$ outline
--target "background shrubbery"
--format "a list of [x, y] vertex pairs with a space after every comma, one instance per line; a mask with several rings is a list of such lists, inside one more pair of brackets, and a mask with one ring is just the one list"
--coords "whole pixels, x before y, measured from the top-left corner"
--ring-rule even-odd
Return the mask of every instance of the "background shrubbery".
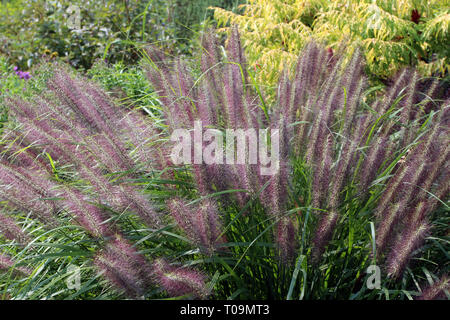
[[[127, 64], [139, 61], [138, 49], [144, 44], [156, 42], [175, 53], [191, 53], [191, 40], [213, 14], [207, 11], [208, 6], [219, 6], [231, 10], [240, 2], [236, 0], [204, 0], [200, 1], [178, 0], [150, 0], [146, 1], [128, 0], [88, 1], [44, 0], [13, 0], [11, 1], [2, 1], [0, 5], [0, 52], [10, 57], [10, 62], [24, 69], [30, 67], [44, 54], [61, 57], [74, 67], [88, 69], [97, 58], [104, 58], [111, 63], [121, 61]], [[70, 16], [68, 9], [70, 5], [79, 6], [81, 17], [81, 30], [70, 29], [67, 21]]]
[[224, 27], [229, 23], [238, 24], [241, 31], [251, 67], [255, 69], [261, 84], [275, 84], [281, 69], [292, 67], [298, 54], [311, 37], [325, 43], [330, 49], [330, 53], [337, 50], [342, 41], [348, 41], [350, 46], [345, 48], [350, 55], [354, 48], [359, 46], [363, 47], [369, 73], [373, 78], [386, 79], [393, 75], [406, 65], [417, 66], [424, 76], [447, 76], [449, 69], [450, 15], [448, 1], [437, 0], [427, 1], [404, 0], [400, 1], [386, 0], [354, 0], [325, 1], [321, 0], [252, 0], [242, 6], [244, 13], [240, 14], [219, 8], [215, 8], [215, 17]]

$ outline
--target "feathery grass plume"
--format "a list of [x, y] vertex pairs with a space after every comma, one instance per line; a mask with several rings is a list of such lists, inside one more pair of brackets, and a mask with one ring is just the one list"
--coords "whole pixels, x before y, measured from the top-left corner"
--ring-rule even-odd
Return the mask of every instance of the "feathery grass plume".
[[[43, 133], [42, 137], [44, 137], [48, 142], [47, 147], [57, 152], [52, 152], [52, 159], [61, 161], [61, 163], [68, 164], [74, 164], [78, 166], [80, 175], [91, 183], [99, 194], [105, 196], [102, 198], [112, 199], [110, 191], [112, 189], [106, 181], [96, 169], [92, 169], [92, 163], [86, 150], [71, 149], [74, 145], [64, 145], [64, 143], [52, 137], [51, 135]], [[50, 179], [48, 173], [41, 173], [35, 170], [37, 168], [30, 168], [27, 170], [19, 167], [15, 167], [13, 171], [16, 176], [19, 174], [23, 175], [21, 182], [26, 185], [36, 181], [35, 185], [40, 186], [33, 188], [44, 198], [51, 198], [53, 195], [48, 193], [55, 188], [55, 184], [52, 184]], [[32, 169], [33, 174], [29, 174], [28, 171]], [[32, 149], [32, 145], [27, 148]], [[2, 166], [4, 169], [7, 164]], [[55, 157], [55, 153], [58, 155]]]
[[200, 235], [196, 231], [196, 226], [194, 226], [192, 222], [193, 214], [191, 210], [187, 205], [185, 200], [177, 198], [173, 198], [175, 199], [171, 199], [167, 205], [170, 213], [177, 223], [178, 226], [184, 231], [186, 235], [190, 237], [190, 240], [197, 244], [201, 242]]
[[[444, 175], [443, 173], [442, 179], [436, 183], [435, 191], [433, 189], [433, 196], [428, 197], [428, 195], [419, 197], [419, 200], [417, 201], [416, 210], [409, 213], [407, 217], [409, 222], [415, 222], [419, 221], [424, 218], [427, 214], [432, 213], [448, 195], [450, 190], [450, 180], [448, 179], [449, 173], [448, 166]], [[425, 203], [421, 206], [419, 205]]]
[[312, 260], [316, 263], [319, 261], [324, 251], [326, 246], [332, 237], [334, 230], [339, 218], [339, 214], [333, 211], [323, 213], [323, 217], [321, 218], [317, 227], [315, 233], [313, 240]]
[[349, 170], [351, 161], [354, 156], [356, 148], [358, 141], [352, 140], [343, 142], [342, 151], [334, 171], [333, 176], [331, 183], [331, 192], [329, 200], [329, 206], [334, 209], [338, 207], [340, 202], [340, 195], [346, 178]]
[[[367, 87], [366, 78], [364, 72], [363, 56], [361, 51], [358, 47], [351, 57], [351, 59], [343, 72], [343, 81], [342, 85], [343, 89], [340, 94], [344, 96], [345, 105], [343, 112], [343, 116], [344, 126], [342, 132], [343, 136], [347, 136], [352, 123], [355, 117], [357, 109], [360, 103], [359, 98]], [[335, 107], [340, 109], [340, 106]]]
[[154, 141], [160, 137], [160, 133], [158, 133], [153, 123], [147, 120], [143, 114], [135, 110], [131, 110], [122, 116], [118, 123], [120, 130], [126, 144], [131, 146], [131, 154], [135, 155], [134, 158], [135, 163], [142, 164], [146, 170], [157, 164], [155, 162], [158, 157], [156, 150], [164, 148], [164, 141]]
[[124, 208], [133, 212], [139, 217], [150, 227], [155, 229], [163, 227], [163, 223], [161, 215], [158, 213], [149, 201], [143, 194], [138, 191], [131, 185], [124, 185], [119, 186], [118, 190], [121, 192], [118, 192], [118, 196], [126, 200], [126, 207]]
[[85, 195], [78, 191], [67, 187], [62, 189], [60, 197], [66, 198], [62, 201], [64, 207], [74, 218], [79, 224], [83, 227], [94, 237], [105, 237], [110, 236], [114, 232], [109, 224], [105, 223], [106, 219], [106, 214], [99, 208], [94, 205], [88, 203]]
[[23, 244], [23, 245], [28, 243], [31, 241], [31, 237], [27, 234], [19, 227], [14, 219], [10, 217], [5, 215], [4, 213], [0, 213], [0, 234], [1, 234], [7, 239], [12, 240], [16, 240], [19, 244]]
[[53, 201], [44, 200], [49, 197], [49, 190], [38, 189], [17, 171], [9, 167], [4, 163], [0, 163], [0, 195], [6, 199], [7, 199], [9, 204], [32, 214], [43, 222], [50, 226], [56, 226], [58, 223], [55, 216], [57, 209]]
[[177, 128], [181, 128], [188, 127], [189, 121], [187, 114], [183, 108], [184, 105], [179, 103], [189, 97], [180, 98], [180, 91], [175, 89], [178, 87], [176, 74], [167, 59], [166, 55], [159, 49], [155, 47], [149, 47], [146, 52], [150, 65], [146, 70], [146, 74], [160, 98], [160, 100], [165, 107], [164, 110], [165, 120], [169, 126], [169, 130], [173, 130]]
[[51, 190], [55, 188], [55, 183], [48, 179], [47, 173], [36, 170], [31, 171], [19, 166], [17, 166], [6, 161], [0, 160], [0, 168], [1, 172], [3, 172], [5, 176], [8, 175], [14, 180], [18, 183], [21, 183], [25, 186], [32, 190], [35, 194], [39, 194], [42, 198], [49, 197], [53, 194]]
[[198, 271], [183, 267], [177, 267], [170, 265], [163, 259], [158, 259], [154, 261], [153, 265], [156, 282], [171, 296], [175, 297], [179, 296], [192, 295], [197, 298], [205, 299], [210, 295], [210, 291], [205, 284], [206, 276]]
[[218, 237], [221, 235], [222, 229], [219, 213], [216, 204], [210, 199], [201, 200], [196, 206], [188, 206], [184, 200], [180, 199], [172, 199], [168, 204], [169, 211], [177, 223], [180, 228], [184, 231], [186, 235], [194, 244], [199, 246], [202, 251], [209, 255], [224, 241], [224, 237]]
[[[113, 115], [119, 115], [124, 114], [112, 107], [111, 103], [102, 92], [88, 83], [73, 78], [59, 70], [54, 77], [54, 82], [58, 81], [59, 88], [58, 89], [66, 93], [72, 89], [73, 94], [74, 104], [70, 104], [75, 113], [82, 116], [83, 120], [93, 120], [97, 129], [101, 134], [100, 136], [104, 138], [99, 144], [114, 161], [116, 167], [114, 171], [125, 171], [133, 169], [133, 162], [128, 155], [125, 147], [117, 131], [118, 119]], [[83, 88], [86, 94], [82, 94]]]
[[[315, 248], [313, 254], [316, 262], [331, 237], [338, 218], [337, 209], [339, 205], [340, 197], [345, 179], [350, 170], [352, 161], [355, 157], [356, 149], [362, 138], [364, 126], [364, 121], [354, 121], [365, 85], [366, 80], [362, 73], [362, 60], [358, 51], [349, 63], [341, 72], [342, 61], [337, 62], [329, 76], [324, 79], [325, 90], [329, 93], [318, 99], [317, 103], [312, 104], [313, 109], [316, 104], [320, 106], [316, 120], [308, 124], [299, 124], [303, 126], [311, 126], [310, 130], [304, 128], [304, 132], [311, 131], [310, 138], [306, 152], [306, 160], [311, 166], [315, 164], [312, 188], [312, 207], [331, 208], [332, 213], [321, 219], [317, 228], [314, 238]], [[342, 111], [343, 115], [340, 121], [344, 121], [341, 139], [334, 139], [330, 132], [332, 127], [338, 120], [336, 111]], [[332, 165], [335, 160], [334, 151], [337, 145], [341, 148], [337, 161], [332, 169]], [[325, 197], [330, 187], [329, 197], [324, 204]]]
[[378, 99], [375, 104], [374, 109], [380, 116], [386, 114], [393, 106], [396, 109], [392, 113], [398, 121], [385, 121], [383, 131], [385, 135], [396, 132], [400, 132], [401, 138], [400, 147], [404, 148], [413, 142], [416, 134], [420, 127], [420, 118], [434, 109], [435, 111], [439, 110], [439, 100], [448, 98], [448, 93], [436, 79], [424, 79], [420, 78], [416, 70], [410, 68], [406, 68], [397, 75], [396, 80], [387, 92], [383, 99]]
[[103, 249], [96, 253], [93, 263], [106, 278], [118, 289], [122, 291], [131, 298], [139, 298], [143, 296], [145, 292], [154, 282], [153, 274], [154, 270], [143, 255], [138, 252], [132, 245], [119, 234], [115, 234], [111, 240], [107, 241]]
[[439, 144], [434, 147], [430, 146], [429, 150], [423, 160], [426, 162], [426, 167], [422, 174], [418, 179], [417, 185], [422, 188], [416, 188], [411, 196], [412, 199], [424, 196], [425, 192], [424, 190], [436, 190], [439, 194], [440, 190], [448, 188], [449, 182], [450, 168], [448, 164], [450, 159], [450, 145], [446, 144], [450, 131], [447, 131], [447, 133], [442, 135], [440, 139], [436, 139], [435, 143]]
[[345, 79], [344, 75], [348, 72], [352, 72], [356, 65], [352, 66], [345, 66], [341, 56], [324, 79], [320, 93], [316, 100], [310, 102], [309, 109], [312, 109], [315, 117], [311, 123], [311, 132], [308, 137], [309, 139], [306, 154], [306, 159], [309, 164], [312, 164], [318, 157], [320, 160], [320, 156], [323, 146], [326, 141], [325, 137], [329, 134], [330, 130], [335, 119], [335, 110], [345, 105], [346, 99], [351, 101], [353, 100], [357, 101], [360, 99], [347, 96], [344, 94], [345, 90], [343, 86]]
[[398, 202], [389, 205], [383, 213], [382, 212], [383, 216], [380, 220], [377, 226], [376, 235], [376, 240], [377, 250], [379, 253], [383, 252], [390, 241], [395, 239], [395, 234], [392, 229], [397, 226], [408, 210], [408, 204], [405, 198]]
[[205, 221], [205, 232], [206, 236], [205, 243], [210, 245], [206, 248], [211, 252], [216, 249], [216, 247], [225, 242], [225, 236], [221, 236], [223, 228], [219, 211], [216, 203], [211, 199], [206, 198], [199, 203], [198, 210], [201, 214], [201, 218]]
[[53, 170], [50, 163], [40, 154], [36, 148], [31, 148], [32, 142], [26, 140], [21, 133], [16, 130], [11, 130], [7, 127], [3, 133], [2, 139], [3, 145], [0, 152], [1, 158], [4, 162], [10, 163], [18, 167], [31, 168], [39, 171], [51, 173]]
[[[264, 193], [260, 194], [260, 198], [268, 213], [273, 217], [280, 218], [287, 209], [288, 202], [289, 186], [290, 175], [291, 167], [289, 161], [289, 139], [287, 136], [287, 131], [286, 120], [282, 114], [280, 117], [275, 116], [272, 120], [271, 128], [278, 129], [278, 134], [272, 134], [270, 138], [274, 139], [278, 138], [279, 144], [279, 157], [277, 170], [272, 175], [265, 177], [261, 176], [258, 171], [255, 176], [255, 180], [259, 180], [259, 183], [255, 184], [255, 188], [253, 192], [258, 192], [260, 187], [269, 182]], [[260, 164], [254, 169], [259, 171]]]
[[127, 168], [129, 165], [126, 160], [121, 143], [116, 137], [112, 124], [111, 117], [115, 112], [111, 108], [110, 104], [103, 99], [101, 93], [88, 84], [84, 84], [77, 79], [73, 78], [61, 69], [58, 69], [49, 83], [49, 87], [60, 99], [69, 108], [81, 119], [87, 122], [97, 132], [102, 132], [110, 139], [116, 152], [115, 156], [120, 164]]
[[27, 276], [31, 275], [33, 271], [31, 269], [24, 267], [16, 267], [16, 263], [12, 258], [7, 255], [3, 253], [0, 253], [0, 271], [5, 270], [7, 271], [13, 268], [13, 271], [17, 273], [22, 275]]
[[246, 84], [248, 83], [248, 77], [245, 60], [239, 34], [237, 28], [233, 28], [233, 30], [227, 44], [227, 58], [226, 65], [224, 69], [224, 94], [228, 128], [236, 129], [237, 128], [242, 128], [247, 129], [251, 123], [251, 118], [246, 100], [247, 92]]
[[176, 77], [173, 78], [174, 84], [174, 90], [179, 93], [180, 97], [179, 102], [180, 106], [180, 110], [185, 112], [184, 118], [187, 116], [186, 122], [191, 123], [195, 120], [196, 116], [194, 113], [195, 111], [191, 102], [190, 99], [191, 96], [197, 95], [192, 91], [197, 89], [194, 86], [194, 81], [190, 74], [189, 69], [185, 62], [180, 58], [178, 58], [175, 63], [175, 71]]
[[201, 98], [198, 107], [201, 121], [210, 120], [210, 122], [206, 122], [217, 126], [225, 121], [223, 118], [225, 114], [226, 116], [224, 98], [222, 94], [223, 86], [223, 67], [219, 50], [218, 51], [219, 45], [216, 34], [213, 30], [209, 30], [203, 35], [201, 46], [202, 44], [203, 53], [201, 57], [201, 69], [204, 75], [204, 80], [202, 80], [202, 86], [200, 90]]
[[[128, 153], [126, 142], [132, 141], [139, 152], [144, 146], [136, 137], [143, 137], [139, 130], [144, 128], [145, 118], [135, 111], [127, 111], [114, 106], [113, 102], [98, 88], [92, 84], [70, 76], [62, 70], [57, 70], [56, 74], [49, 84], [52, 91], [63, 103], [58, 105], [47, 103], [54, 118], [70, 127], [74, 133], [73, 137], [74, 143], [83, 143], [89, 149], [94, 157], [98, 157], [99, 162], [104, 164], [111, 172], [132, 170], [135, 164]], [[71, 89], [74, 91], [75, 96], [68, 100], [64, 93]], [[72, 115], [67, 119], [61, 118], [60, 113]], [[136, 122], [134, 126], [129, 123], [130, 119]], [[88, 119], [93, 121], [89, 126]], [[146, 133], [152, 126], [145, 129]]]
[[[430, 149], [441, 133], [446, 131], [446, 122], [448, 118], [448, 106], [441, 110], [439, 117], [432, 127], [415, 148], [409, 152], [408, 157], [395, 173], [394, 177], [390, 179], [377, 205], [376, 212], [379, 221], [377, 231], [377, 245], [380, 253], [383, 251], [392, 232], [400, 220], [408, 210], [412, 206], [423, 197], [423, 190], [428, 191], [432, 185], [432, 181], [436, 182], [437, 177], [441, 176], [444, 180], [448, 180], [448, 166], [443, 163], [448, 162], [449, 150], [445, 143], [438, 147], [438, 153]], [[392, 210], [388, 209], [389, 204], [393, 202], [397, 203], [397, 207]], [[405, 226], [408, 230], [412, 226]], [[442, 184], [441, 188], [446, 189]]]
[[325, 198], [328, 193], [329, 186], [330, 180], [330, 173], [332, 164], [333, 156], [333, 139], [331, 135], [328, 135], [326, 139], [327, 143], [323, 149], [320, 159], [320, 162], [318, 162], [314, 169], [314, 174], [312, 184], [311, 196], [312, 198], [311, 205], [316, 208], [323, 207]]
[[400, 234], [398, 239], [394, 243], [391, 252], [387, 258], [386, 265], [387, 273], [389, 277], [397, 278], [403, 271], [413, 251], [421, 246], [424, 240], [426, 235], [429, 231], [430, 227], [427, 221], [423, 221], [409, 228], [404, 230], [404, 232]]
[[287, 216], [283, 216], [280, 220], [276, 225], [275, 238], [278, 249], [280, 259], [284, 264], [288, 265], [292, 264], [296, 257], [297, 250], [299, 245], [297, 233], [298, 233], [298, 226], [295, 219], [291, 217]]
[[197, 105], [198, 114], [199, 118], [204, 126], [212, 126], [218, 124], [218, 111], [217, 113], [218, 108], [217, 104], [214, 100], [217, 95], [213, 90], [208, 87], [208, 82], [213, 80], [202, 80], [200, 86], [199, 91], [199, 95]]
[[296, 154], [301, 154], [305, 152], [305, 148], [308, 144], [306, 139], [308, 135], [309, 127], [307, 124], [313, 121], [313, 117], [316, 113], [316, 101], [319, 95], [318, 91], [328, 73], [327, 66], [330, 62], [325, 49], [316, 43], [311, 41], [306, 46], [299, 58], [297, 63], [295, 75], [291, 92], [293, 96], [290, 100], [292, 106], [290, 107], [292, 114], [291, 118], [300, 113], [298, 120], [300, 124], [296, 127], [295, 138], [295, 148]]
[[439, 280], [434, 282], [434, 283], [423, 290], [421, 295], [416, 299], [418, 300], [443, 300], [447, 298], [450, 290], [450, 277], [447, 275], [443, 275]]
[[385, 114], [388, 109], [391, 108], [395, 100], [401, 97], [404, 90], [408, 85], [410, 78], [411, 80], [411, 75], [412, 69], [404, 68], [394, 77], [395, 81], [393, 85], [389, 86], [387, 91], [383, 98], [376, 101], [374, 107], [375, 110], [381, 115]]
[[367, 191], [370, 182], [374, 180], [378, 171], [385, 159], [387, 144], [387, 137], [377, 137], [373, 143], [371, 147], [369, 147], [369, 151], [362, 164], [360, 169], [358, 173], [359, 177], [359, 186], [362, 193]]

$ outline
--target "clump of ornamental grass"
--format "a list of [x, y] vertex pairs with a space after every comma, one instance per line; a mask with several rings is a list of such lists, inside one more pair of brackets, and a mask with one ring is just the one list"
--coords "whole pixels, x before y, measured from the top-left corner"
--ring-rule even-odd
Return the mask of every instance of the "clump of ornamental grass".
[[[368, 90], [362, 54], [357, 50], [348, 62], [343, 53], [345, 48], [332, 52], [311, 41], [300, 56], [294, 73], [284, 72], [278, 86], [276, 104], [268, 106], [247, 65], [239, 34], [235, 27], [224, 51], [213, 32], [205, 34], [198, 74], [186, 60], [170, 58], [156, 47], [146, 51], [147, 75], [161, 102], [164, 123], [154, 126], [140, 110], [119, 108], [95, 85], [57, 68], [46, 93], [27, 102], [15, 97], [8, 102], [15, 120], [4, 133], [0, 174], [0, 193], [5, 202], [5, 226], [1, 230], [6, 238], [23, 245], [11, 250], [19, 258], [38, 249], [25, 228], [24, 218], [35, 220], [44, 235], [59, 230], [55, 238], [66, 237], [73, 248], [65, 256], [80, 255], [111, 284], [129, 297], [137, 299], [164, 295], [203, 298], [266, 298], [270, 299], [379, 298], [389, 291], [392, 299], [414, 291], [417, 275], [410, 260], [426, 249], [430, 258], [442, 259], [441, 244], [424, 246], [430, 234], [440, 242], [441, 226], [448, 207], [445, 203], [448, 192], [448, 136], [449, 102], [437, 99], [440, 86], [434, 81], [424, 82], [414, 70], [406, 69], [382, 93]], [[244, 161], [238, 164], [198, 161], [188, 164], [173, 164], [171, 135], [181, 128], [193, 142], [197, 120], [202, 126], [224, 134], [227, 129], [265, 131], [257, 145], [280, 156], [272, 174], [263, 174], [266, 163]], [[363, 283], [366, 270], [371, 263], [382, 267], [382, 290], [369, 291]], [[194, 159], [199, 150], [217, 156], [229, 148], [228, 141], [212, 150], [208, 140], [186, 149]], [[65, 228], [74, 221], [85, 235], [73, 234], [73, 239]], [[427, 265], [435, 273], [446, 273], [436, 264]], [[4, 260], [6, 268], [14, 268], [12, 257]], [[253, 156], [248, 147], [243, 160], [248, 160]], [[102, 289], [97, 286], [91, 289], [95, 294]]]
[[[257, 225], [265, 227], [253, 239], [237, 233], [235, 239], [250, 239], [244, 252], [236, 246], [228, 254], [239, 256], [236, 267], [251, 253], [253, 245], [263, 239], [273, 243], [278, 272], [289, 270], [296, 264], [307, 275], [307, 266], [323, 265], [331, 255], [343, 252], [347, 265], [352, 258], [348, 256], [359, 246], [365, 246], [365, 261], [380, 264], [387, 279], [395, 279], [402, 275], [411, 259], [423, 245], [425, 240], [433, 231], [431, 216], [448, 195], [448, 133], [449, 100], [442, 100], [442, 87], [437, 81], [423, 80], [415, 70], [404, 69], [383, 92], [375, 93], [368, 88], [362, 52], [357, 49], [348, 62], [344, 57], [345, 47], [333, 52], [311, 41], [300, 56], [294, 73], [284, 72], [280, 77], [275, 105], [268, 107], [247, 66], [237, 29], [233, 28], [223, 58], [214, 34], [205, 35], [200, 67], [202, 74], [197, 79], [187, 63], [177, 58], [173, 61], [156, 48], [148, 50], [148, 77], [161, 98], [169, 133], [181, 128], [193, 130], [196, 121], [201, 121], [203, 126], [224, 132], [228, 129], [266, 129], [275, 128], [279, 130], [279, 170], [272, 176], [261, 176], [261, 164], [192, 164], [188, 166], [200, 197], [216, 197], [226, 216], [222, 215], [227, 225], [224, 232], [232, 243], [229, 231], [235, 228], [244, 233], [257, 226], [242, 229], [236, 228], [237, 220], [245, 224], [252, 220], [252, 216], [267, 217]], [[205, 221], [195, 223], [192, 217], [182, 217], [179, 210], [171, 209], [171, 214], [193, 243], [207, 247], [205, 228], [201, 227]], [[351, 246], [346, 248], [336, 247], [335, 242]], [[369, 235], [371, 222], [374, 227], [372, 240]], [[353, 239], [364, 234], [366, 240]], [[339, 267], [328, 267], [328, 272]], [[204, 152], [209, 146], [202, 145]]]
[[[118, 218], [122, 215], [133, 215], [152, 232], [165, 226], [164, 213], [157, 209], [134, 181], [144, 172], [151, 172], [162, 165], [158, 161], [163, 145], [158, 138], [153, 126], [141, 111], [116, 107], [106, 94], [95, 85], [77, 77], [72, 76], [61, 67], [57, 67], [48, 85], [48, 92], [26, 101], [17, 97], [7, 101], [14, 120], [4, 132], [0, 165], [0, 193], [6, 209], [0, 216], [2, 234], [7, 238], [25, 247], [25, 251], [35, 250], [32, 243], [37, 241], [17, 224], [12, 214], [6, 215], [8, 211], [18, 210], [41, 223], [43, 228], [50, 232], [55, 229], [64, 228], [62, 221], [78, 225], [97, 245], [93, 247], [93, 265], [118, 289], [133, 298], [140, 298], [152, 287], [166, 283], [160, 280], [164, 275], [124, 237]], [[14, 268], [14, 261], [5, 256], [1, 261], [2, 268]], [[183, 270], [179, 271], [194, 275], [197, 271]], [[27, 274], [26, 269], [19, 267], [18, 271]], [[171, 282], [171, 288], [177, 285], [176, 279]], [[191, 294], [184, 289], [183, 294]], [[171, 289], [170, 293], [178, 293]], [[69, 220], [63, 218], [69, 216]]]

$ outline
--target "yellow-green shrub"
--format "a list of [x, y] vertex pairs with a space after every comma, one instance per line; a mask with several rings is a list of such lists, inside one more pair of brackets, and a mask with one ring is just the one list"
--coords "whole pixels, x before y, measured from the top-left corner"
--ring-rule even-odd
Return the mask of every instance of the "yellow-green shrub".
[[[446, 75], [449, 69], [448, 53], [450, 18], [450, 0], [413, 1], [415, 0], [337, 0], [333, 1], [317, 0], [249, 0], [248, 4], [242, 5], [243, 14], [238, 14], [215, 7], [215, 19], [219, 21], [220, 30], [226, 30], [229, 23], [238, 25], [246, 47], [250, 66], [256, 70], [258, 82], [271, 85], [275, 83], [280, 69], [292, 66], [299, 52], [310, 37], [323, 42], [335, 51], [340, 42], [346, 39], [349, 43], [349, 55], [356, 46], [363, 46], [369, 72], [382, 80], [390, 76], [405, 65], [416, 65], [423, 75]], [[416, 9], [420, 16], [420, 20], [415, 22], [412, 13]]]

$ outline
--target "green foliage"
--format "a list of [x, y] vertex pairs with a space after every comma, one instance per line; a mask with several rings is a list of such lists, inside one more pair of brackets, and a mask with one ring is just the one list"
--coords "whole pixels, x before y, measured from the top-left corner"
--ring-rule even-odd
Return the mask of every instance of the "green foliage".
[[7, 123], [8, 115], [7, 117], [8, 111], [5, 107], [5, 98], [8, 97], [20, 96], [26, 98], [30, 97], [35, 94], [39, 94], [45, 86], [45, 82], [49, 77], [51, 73], [46, 62], [37, 65], [29, 71], [30, 76], [30, 80], [21, 79], [14, 70], [15, 66], [10, 64], [9, 59], [0, 55], [0, 131], [6, 121]]
[[[237, 24], [241, 32], [251, 68], [255, 70], [259, 83], [272, 85], [276, 83], [281, 70], [293, 66], [298, 54], [310, 37], [324, 42], [333, 50], [337, 50], [341, 41], [346, 40], [351, 45], [347, 50], [350, 55], [354, 48], [360, 46], [364, 49], [368, 69], [371, 75], [385, 80], [406, 65], [416, 66], [425, 76], [438, 75], [445, 76], [449, 70], [449, 62], [448, 58], [450, 38], [450, 19], [449, 2], [445, 0], [422, 1], [410, 0], [394, 1], [390, 0], [364, 1], [343, 0], [335, 1], [313, 0], [253, 0], [242, 6], [244, 11], [242, 15], [215, 7], [215, 18], [224, 26], [228, 23]], [[420, 16], [415, 24], [412, 12], [415, 8]]]
[[[89, 69], [97, 58], [104, 58], [111, 63], [122, 61], [126, 64], [135, 63], [140, 59], [138, 52], [141, 45], [156, 42], [175, 53], [190, 53], [191, 47], [190, 40], [201, 26], [203, 20], [211, 15], [206, 12], [208, 6], [212, 5], [232, 9], [235, 1], [228, 0], [178, 1], [152, 0], [141, 1], [133, 0], [107, 0], [103, 1], [81, 0], [70, 1], [66, 0], [14, 0], [0, 2], [0, 52], [10, 57], [12, 63], [26, 69], [36, 62], [43, 55], [61, 57], [76, 68]], [[68, 13], [69, 6], [78, 6], [80, 10], [80, 29], [71, 27], [69, 21], [75, 17], [75, 12]]]
[[147, 113], [153, 117], [157, 118], [160, 117], [160, 111], [158, 111], [159, 102], [149, 83], [147, 82], [141, 67], [131, 66], [126, 67], [123, 63], [117, 63], [111, 66], [109, 66], [101, 60], [93, 65], [91, 69], [87, 73], [87, 75], [97, 82], [113, 97], [117, 99], [118, 103], [126, 107], [139, 108], [144, 108]]
[[194, 50], [192, 40], [197, 31], [205, 29], [214, 24], [213, 20], [213, 11], [207, 9], [210, 7], [220, 7], [234, 12], [237, 6], [246, 1], [240, 0], [198, 0], [194, 1], [188, 0], [170, 0], [166, 2], [168, 11], [166, 24], [167, 30], [167, 38], [162, 40], [165, 42], [174, 54], [190, 54]]

